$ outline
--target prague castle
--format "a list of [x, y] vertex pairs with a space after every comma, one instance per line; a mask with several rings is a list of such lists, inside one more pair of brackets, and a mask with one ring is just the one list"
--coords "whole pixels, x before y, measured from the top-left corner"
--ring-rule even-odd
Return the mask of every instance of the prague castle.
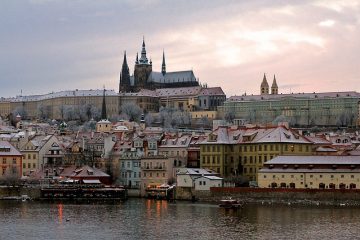
[[349, 127], [356, 127], [360, 126], [360, 93], [353, 91], [343, 92], [297, 93], [283, 94], [278, 92], [278, 87], [275, 75], [274, 76], [272, 84], [270, 89], [265, 73], [263, 79], [260, 85], [260, 95], [251, 95], [233, 96], [227, 99], [223, 106], [218, 106], [218, 117], [224, 116], [228, 113], [233, 113], [235, 119], [238, 119], [239, 122], [262, 123], [270, 123], [278, 119], [282, 119], [289, 122], [291, 126], [305, 127], [318, 126]]
[[129, 92], [137, 92], [142, 89], [146, 89], [153, 90], [161, 88], [172, 88], [183, 87], [200, 86], [192, 70], [179, 71], [175, 72], [167, 72], [166, 69], [165, 57], [165, 53], [163, 51], [162, 65], [161, 72], [153, 71], [152, 66], [152, 61], [147, 58], [144, 38], [143, 40], [140, 60], [137, 53], [134, 69], [134, 74], [130, 75], [129, 67], [128, 66], [126, 52], [124, 54], [124, 58], [120, 75], [119, 90], [120, 93]]

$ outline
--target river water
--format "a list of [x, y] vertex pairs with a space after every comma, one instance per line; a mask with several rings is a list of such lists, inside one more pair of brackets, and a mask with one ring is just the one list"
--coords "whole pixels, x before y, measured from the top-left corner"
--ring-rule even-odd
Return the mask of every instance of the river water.
[[107, 203], [99, 204], [48, 203], [32, 202], [0, 201], [0, 240], [21, 239], [87, 239], [183, 239], [360, 239], [360, 208], [348, 207], [331, 207], [279, 205], [245, 205], [241, 210], [224, 210], [213, 204], [194, 203], [184, 202], [169, 203], [165, 201], [159, 201], [140, 199], [130, 199], [123, 203], [111, 204]]

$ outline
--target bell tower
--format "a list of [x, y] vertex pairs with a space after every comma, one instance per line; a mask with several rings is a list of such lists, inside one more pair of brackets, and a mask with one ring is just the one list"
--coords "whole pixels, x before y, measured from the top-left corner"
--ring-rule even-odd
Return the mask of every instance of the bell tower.
[[144, 37], [143, 40], [141, 53], [141, 56], [139, 60], [137, 55], [135, 64], [134, 73], [134, 86], [136, 90], [139, 90], [143, 88], [149, 88], [152, 87], [147, 85], [149, 85], [147, 81], [151, 72], [152, 72], [152, 64], [151, 60], [149, 63], [147, 56], [146, 55], [146, 51]]
[[264, 74], [263, 81], [262, 81], [260, 89], [260, 95], [268, 95], [269, 93], [269, 85], [267, 81], [265, 73]]

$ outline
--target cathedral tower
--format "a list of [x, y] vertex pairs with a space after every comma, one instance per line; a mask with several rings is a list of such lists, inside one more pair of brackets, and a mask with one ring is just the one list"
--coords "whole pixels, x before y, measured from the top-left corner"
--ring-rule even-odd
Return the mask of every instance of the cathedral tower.
[[268, 95], [269, 93], [269, 85], [267, 81], [265, 73], [264, 74], [263, 80], [261, 84], [260, 95]]
[[120, 73], [119, 94], [121, 92], [128, 92], [131, 90], [130, 75], [128, 64], [127, 65], [126, 50], [124, 53], [124, 58], [122, 66], [122, 69]]
[[274, 73], [274, 75], [273, 82], [271, 88], [271, 94], [278, 94], [278, 86], [276, 82], [276, 78]]
[[137, 55], [135, 64], [134, 73], [134, 82], [135, 90], [139, 90], [146, 87], [147, 85], [147, 80], [149, 76], [152, 71], [152, 64], [150, 60], [150, 64], [146, 55], [145, 42], [143, 38], [143, 40], [141, 54], [141, 56], [139, 60]]

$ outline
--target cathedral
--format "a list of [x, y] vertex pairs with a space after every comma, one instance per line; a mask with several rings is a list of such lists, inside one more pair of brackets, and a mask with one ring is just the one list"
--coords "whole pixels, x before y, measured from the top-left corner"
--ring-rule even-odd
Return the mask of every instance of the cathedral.
[[163, 53], [161, 72], [153, 71], [152, 66], [152, 61], [147, 59], [146, 53], [145, 42], [143, 38], [141, 54], [140, 60], [137, 53], [134, 69], [133, 75], [130, 75], [129, 69], [127, 61], [126, 52], [124, 53], [124, 57], [122, 67], [120, 74], [119, 91], [123, 93], [128, 92], [136, 92], [142, 89], [146, 89], [153, 90], [161, 88], [176, 88], [181, 87], [200, 86], [192, 70], [179, 71], [173, 72], [166, 72], [165, 53]]

